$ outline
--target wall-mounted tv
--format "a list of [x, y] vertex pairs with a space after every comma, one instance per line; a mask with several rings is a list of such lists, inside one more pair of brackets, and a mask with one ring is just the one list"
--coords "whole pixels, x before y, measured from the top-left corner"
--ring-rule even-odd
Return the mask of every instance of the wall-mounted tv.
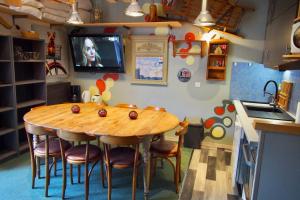
[[71, 49], [72, 58], [74, 67], [74, 71], [89, 72], [114, 72], [121, 73], [125, 72], [124, 67], [123, 50], [123, 46], [122, 39], [121, 35], [115, 34], [77, 34], [75, 35], [69, 35], [69, 38]]

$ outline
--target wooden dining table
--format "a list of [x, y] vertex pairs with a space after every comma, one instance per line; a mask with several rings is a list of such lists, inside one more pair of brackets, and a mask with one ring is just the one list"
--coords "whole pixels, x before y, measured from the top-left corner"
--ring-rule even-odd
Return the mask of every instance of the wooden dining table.
[[[101, 105], [103, 104], [89, 103], [66, 103], [62, 104], [36, 107], [24, 115], [24, 121], [37, 126], [59, 130], [63, 130], [81, 133], [83, 132], [90, 135], [99, 136], [106, 135], [122, 137], [133, 136], [137, 136], [141, 138], [143, 153], [144, 168], [143, 172], [144, 184], [144, 199], [149, 199], [150, 158], [150, 151], [149, 153], [152, 137], [155, 135], [161, 134], [167, 131], [174, 129], [179, 123], [178, 117], [170, 113], [150, 110], [123, 108]], [[135, 110], [138, 114], [137, 119], [133, 120], [129, 118], [129, 111]], [[99, 117], [98, 111], [103, 108], [107, 110], [107, 117]], [[71, 112], [71, 107], [77, 104], [80, 108], [80, 112], [76, 114]]]

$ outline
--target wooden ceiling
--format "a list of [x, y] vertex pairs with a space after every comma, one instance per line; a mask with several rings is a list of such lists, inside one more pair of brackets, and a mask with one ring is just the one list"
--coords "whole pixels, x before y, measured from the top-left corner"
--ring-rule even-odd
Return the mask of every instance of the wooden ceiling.
[[[254, 9], [249, 7], [243, 6], [238, 4], [238, 0], [208, 0], [208, 9], [213, 17], [216, 21], [216, 29], [233, 33], [236, 33], [240, 22], [244, 13], [247, 11], [254, 11]], [[180, 1], [176, 1], [175, 5], [167, 10], [166, 11], [169, 19], [174, 19], [184, 21], [193, 22], [199, 14], [201, 10], [201, 5], [202, 1], [196, 0], [184, 0]]]

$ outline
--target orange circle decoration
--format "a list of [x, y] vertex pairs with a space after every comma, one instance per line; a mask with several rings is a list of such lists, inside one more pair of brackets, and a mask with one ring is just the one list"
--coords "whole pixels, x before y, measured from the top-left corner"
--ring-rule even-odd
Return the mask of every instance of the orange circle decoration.
[[211, 137], [215, 139], [219, 140], [223, 138], [224, 138], [226, 132], [224, 128], [225, 127], [219, 126], [221, 125], [218, 125], [214, 126], [211, 130]]
[[103, 91], [104, 92], [106, 88], [105, 81], [101, 79], [98, 79], [96, 82], [96, 84], [100, 92], [101, 95]]
[[225, 109], [222, 107], [215, 107], [214, 110], [215, 113], [220, 116], [221, 114], [222, 116], [225, 112]]
[[229, 104], [231, 105], [228, 105], [227, 110], [230, 112], [234, 112], [235, 110], [235, 106], [233, 104]]
[[217, 121], [213, 118], [210, 118], [206, 120], [204, 124], [204, 127], [207, 129], [211, 128], [215, 123]]
[[119, 78], [119, 74], [115, 73], [107, 73], [103, 76], [103, 80], [108, 80], [106, 79], [111, 78], [115, 81], [117, 81]]
[[185, 34], [185, 40], [188, 41], [194, 41], [195, 39], [195, 34], [191, 32], [189, 32]]
[[[188, 53], [188, 49], [183, 48], [178, 51], [183, 54], [187, 54]], [[180, 55], [181, 58], [184, 59], [188, 57], [188, 55]]]

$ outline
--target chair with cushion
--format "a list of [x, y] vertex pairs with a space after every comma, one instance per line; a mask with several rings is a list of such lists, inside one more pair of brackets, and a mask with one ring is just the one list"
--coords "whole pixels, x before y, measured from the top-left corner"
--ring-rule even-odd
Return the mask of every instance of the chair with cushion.
[[[86, 135], [85, 133], [71, 132], [63, 130], [59, 130], [57, 133], [59, 141], [62, 146], [64, 141], [74, 142], [75, 143], [78, 141], [79, 145], [74, 146], [65, 151], [61, 147], [62, 162], [63, 170], [63, 179], [62, 194], [62, 198], [66, 197], [65, 196], [66, 186], [66, 164], [68, 163], [71, 165], [80, 165], [85, 164], [85, 199], [87, 200], [89, 195], [89, 179], [92, 172], [96, 164], [100, 161], [101, 173], [100, 173], [102, 180], [102, 185], [104, 188], [104, 183], [103, 160], [103, 156], [101, 150], [98, 146], [90, 144], [90, 141], [97, 140], [95, 136]], [[91, 168], [89, 171], [89, 163], [93, 163]], [[81, 142], [85, 142], [85, 144], [80, 144]], [[77, 175], [80, 176], [80, 174]]]
[[[139, 152], [139, 146], [140, 140], [136, 137], [123, 137], [105, 136], [101, 136], [100, 139], [104, 145], [104, 158], [107, 171], [108, 191], [108, 200], [112, 199], [111, 198], [112, 182], [112, 168], [122, 169], [127, 168], [133, 168], [132, 187], [132, 199], [134, 200], [135, 198], [137, 180], [138, 168], [141, 163], [141, 155]], [[111, 145], [115, 146], [120, 144], [120, 146], [111, 149]], [[131, 145], [134, 147], [129, 147], [124, 145]]]
[[138, 107], [136, 105], [132, 104], [121, 103], [114, 106], [117, 107], [122, 108], [126, 108], [137, 109]]
[[[181, 148], [183, 144], [183, 138], [186, 133], [187, 133], [188, 127], [188, 121], [184, 120], [182, 123], [181, 121], [174, 135], [178, 136], [178, 143], [173, 142], [165, 140], [160, 140], [153, 142], [152, 142], [150, 150], [151, 154], [151, 165], [152, 173], [155, 168], [155, 160], [158, 158], [166, 159], [171, 165], [174, 171], [174, 182], [176, 186], [176, 192], [178, 193], [179, 189], [178, 184], [179, 186], [179, 181], [181, 181]], [[176, 165], [174, 165], [170, 158], [176, 158]]]
[[[39, 161], [40, 157], [45, 159], [45, 196], [48, 197], [48, 188], [50, 181], [50, 173], [53, 165], [56, 165], [56, 159], [61, 158], [61, 153], [59, 141], [57, 138], [56, 131], [33, 125], [25, 122], [25, 127], [29, 148], [31, 161], [32, 175], [32, 188], [36, 187], [35, 186], [35, 180], [37, 173], [37, 166], [39, 170], [40, 165]], [[71, 146], [68, 142], [63, 142], [62, 145], [63, 149], [67, 149]], [[35, 144], [33, 144], [33, 135], [37, 138], [44, 137], [44, 140], [37, 139]], [[49, 169], [49, 158], [53, 158], [53, 161]]]

